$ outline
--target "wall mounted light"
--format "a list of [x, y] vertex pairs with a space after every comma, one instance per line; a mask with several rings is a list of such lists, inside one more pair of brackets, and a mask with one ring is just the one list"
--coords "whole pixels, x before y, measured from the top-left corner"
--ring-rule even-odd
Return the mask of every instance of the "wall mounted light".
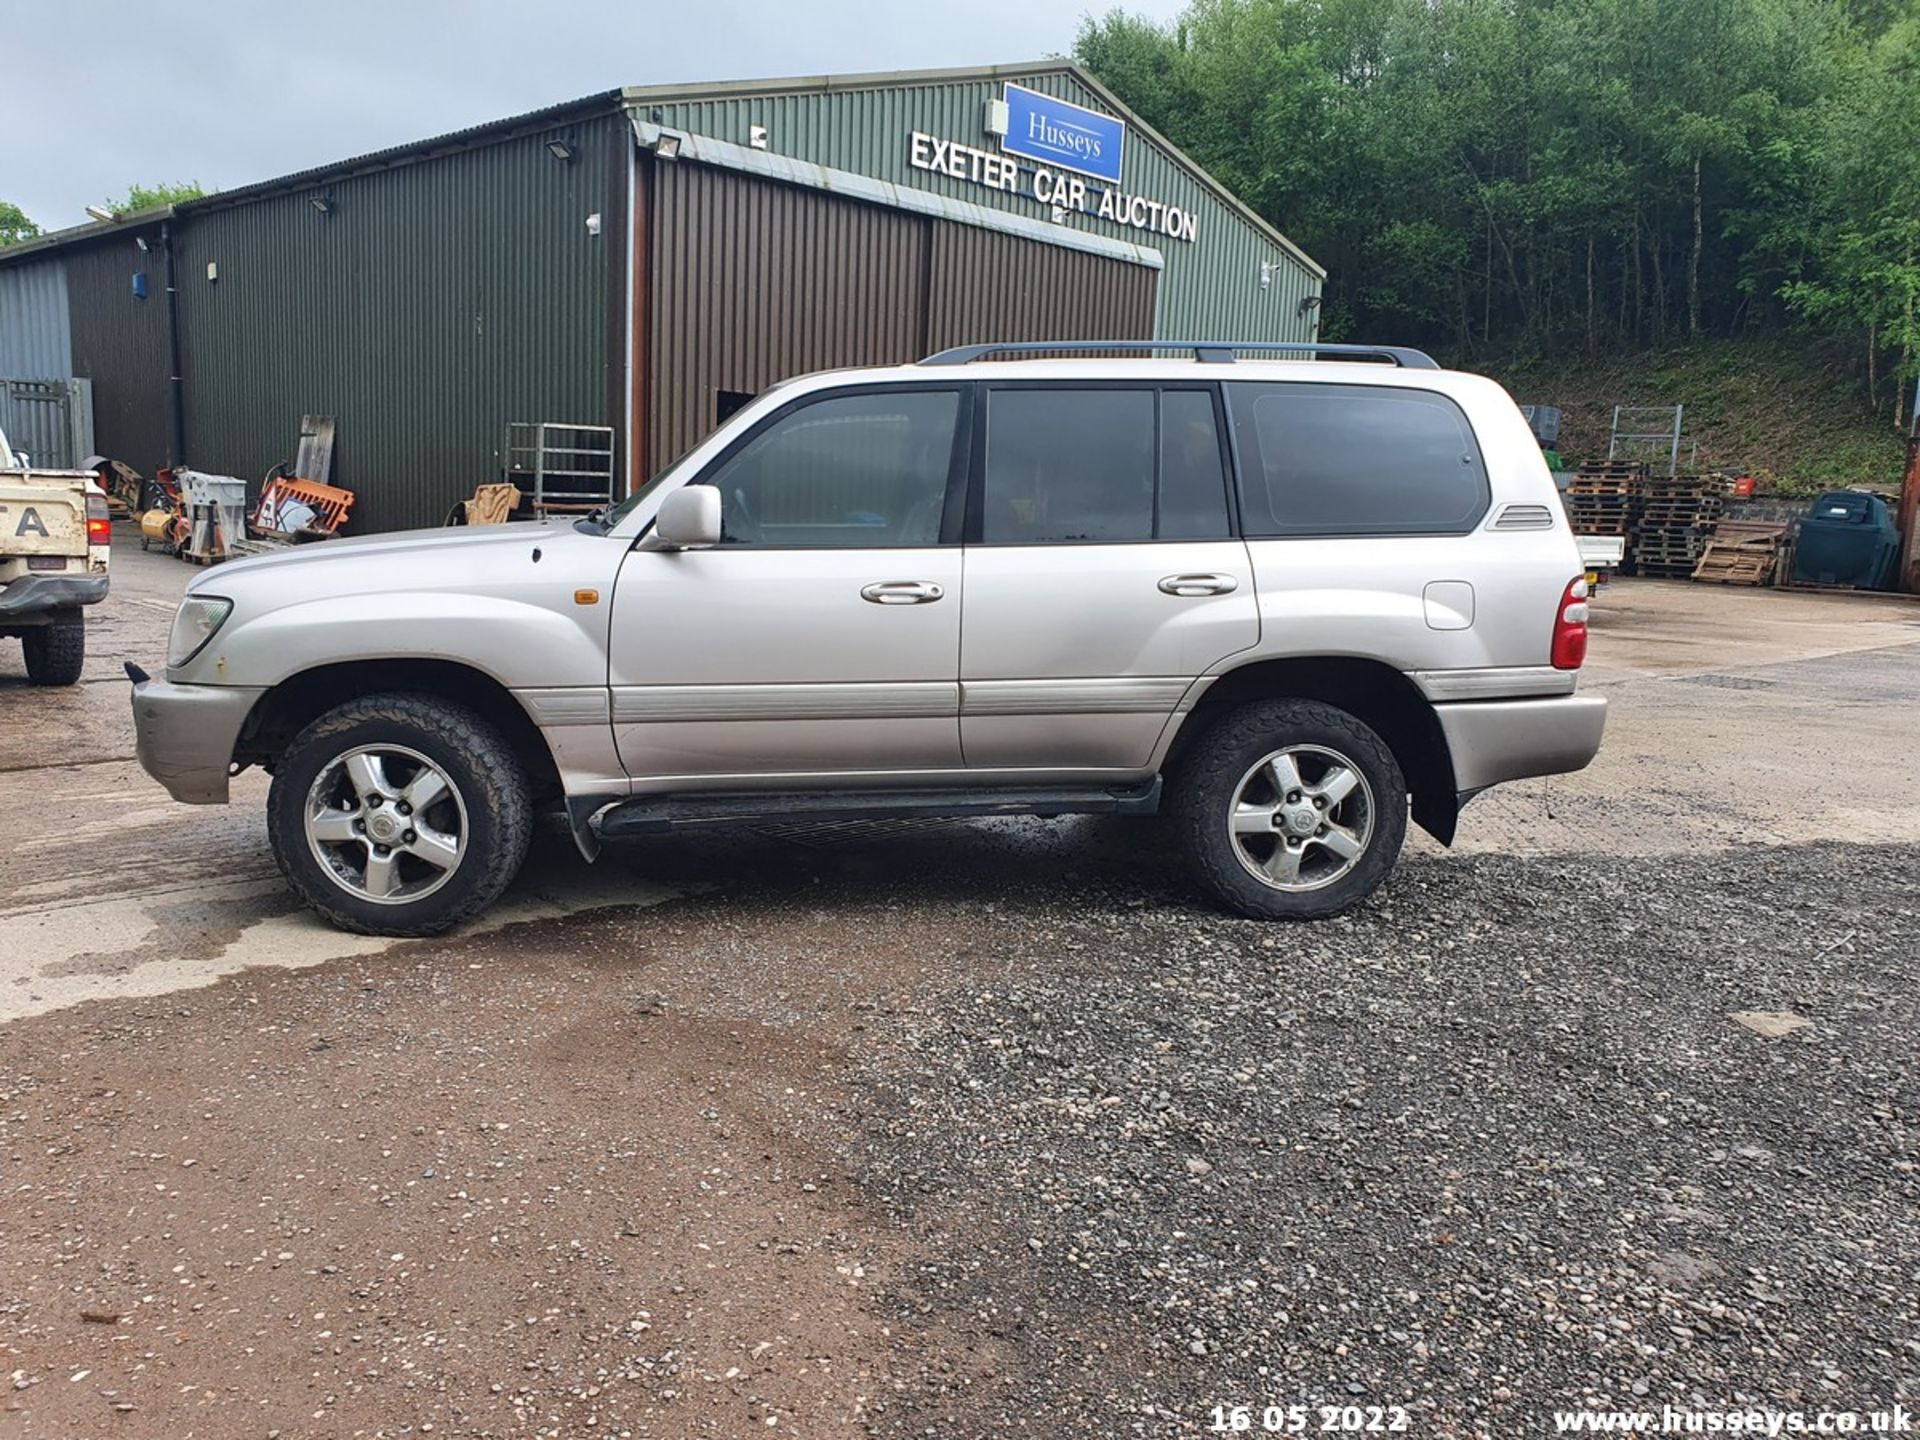
[[663, 130], [654, 145], [654, 152], [657, 158], [665, 160], [677, 160], [681, 151], [682, 137], [678, 133]]
[[1312, 313], [1321, 307], [1322, 297], [1316, 293], [1301, 297], [1298, 307], [1298, 313], [1303, 317]]
[[137, 249], [143, 253], [147, 253], [151, 250], [148, 240], [143, 236], [135, 236], [135, 241]]
[[310, 198], [310, 204], [315, 211], [322, 215], [326, 215], [332, 213], [336, 205], [330, 196], [315, 196]]
[[563, 140], [555, 139], [547, 142], [546, 147], [549, 153], [556, 159], [562, 162], [569, 162], [574, 158], [575, 152], [573, 148]]

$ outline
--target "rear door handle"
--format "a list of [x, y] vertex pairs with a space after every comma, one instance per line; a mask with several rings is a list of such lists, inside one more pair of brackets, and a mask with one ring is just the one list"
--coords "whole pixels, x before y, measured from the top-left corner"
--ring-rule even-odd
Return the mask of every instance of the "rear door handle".
[[863, 599], [876, 604], [891, 605], [924, 604], [940, 600], [944, 595], [944, 588], [938, 584], [930, 582], [891, 581], [869, 583], [859, 591]]
[[1238, 589], [1238, 580], [1232, 575], [1213, 573], [1189, 573], [1166, 576], [1158, 582], [1158, 589], [1168, 595], [1179, 597], [1197, 597], [1223, 595]]

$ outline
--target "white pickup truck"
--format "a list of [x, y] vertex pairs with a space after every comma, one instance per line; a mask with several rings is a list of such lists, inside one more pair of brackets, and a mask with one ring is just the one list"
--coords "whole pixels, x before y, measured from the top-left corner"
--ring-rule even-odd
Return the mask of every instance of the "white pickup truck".
[[1576, 541], [1590, 588], [1603, 584], [1625, 562], [1626, 539], [1622, 536], [1576, 536]]
[[34, 470], [29, 457], [17, 455], [0, 432], [0, 637], [20, 638], [29, 679], [36, 685], [73, 685], [81, 677], [85, 647], [84, 606], [103, 600], [108, 592], [110, 517], [106, 496], [91, 471]]

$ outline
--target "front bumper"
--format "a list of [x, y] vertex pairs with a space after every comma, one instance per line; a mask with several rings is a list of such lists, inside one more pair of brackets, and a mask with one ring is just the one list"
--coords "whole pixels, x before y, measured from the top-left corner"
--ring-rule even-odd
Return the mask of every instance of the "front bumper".
[[232, 756], [241, 729], [264, 688], [177, 684], [138, 677], [132, 687], [131, 699], [136, 737], [136, 752], [140, 765], [178, 801], [194, 804], [226, 804]]
[[27, 573], [0, 587], [0, 623], [101, 602], [108, 593], [109, 577], [105, 575], [72, 575]]
[[1439, 705], [1435, 708], [1451, 753], [1457, 791], [1467, 794], [1504, 781], [1576, 771], [1586, 767], [1599, 751], [1608, 705], [1603, 697], [1574, 696]]

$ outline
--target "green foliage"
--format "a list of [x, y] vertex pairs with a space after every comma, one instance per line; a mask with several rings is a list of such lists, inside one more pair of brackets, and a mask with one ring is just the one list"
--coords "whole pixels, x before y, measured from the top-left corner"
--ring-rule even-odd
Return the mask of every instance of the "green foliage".
[[117, 214], [125, 214], [179, 203], [203, 197], [207, 193], [197, 181], [161, 183], [150, 186], [133, 184], [125, 197], [106, 202], [106, 207]]
[[8, 202], [0, 201], [0, 248], [36, 237], [41, 233], [41, 228], [17, 206]]
[[1329, 267], [1324, 332], [1421, 341], [1469, 358], [1572, 346], [1589, 353], [1657, 347], [1682, 338], [1781, 331], [1799, 321], [1852, 336], [1873, 370], [1915, 373], [1920, 334], [1920, 0], [1196, 0], [1168, 26], [1118, 12], [1084, 22], [1075, 53], [1148, 120]]
[[1875, 361], [1882, 352], [1897, 354], [1896, 383], [1920, 373], [1920, 74], [1920, 20], [1908, 19], [1890, 27], [1847, 64], [1836, 92], [1822, 104], [1806, 141], [1809, 166], [1822, 182], [1812, 189], [1814, 210], [1807, 227], [1821, 250], [1781, 292], [1800, 314], [1831, 326], [1866, 330], [1870, 385], [1877, 379]]

